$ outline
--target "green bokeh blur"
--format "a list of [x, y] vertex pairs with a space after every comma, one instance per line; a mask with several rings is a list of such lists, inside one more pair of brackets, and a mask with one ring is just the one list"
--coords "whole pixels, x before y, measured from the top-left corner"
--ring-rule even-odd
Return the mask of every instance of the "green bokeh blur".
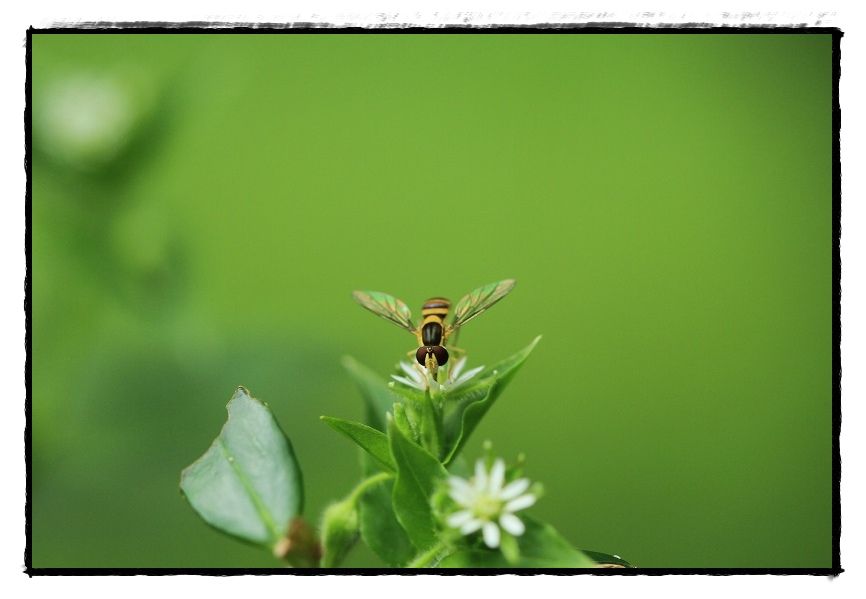
[[[203, 453], [225, 420], [225, 404], [239, 383], [269, 402], [292, 440], [305, 472], [308, 518], [348, 491], [359, 475], [357, 451], [317, 419], [322, 414], [360, 419], [362, 402], [338, 360], [349, 353], [384, 374], [414, 345], [410, 336], [354, 305], [349, 292], [358, 288], [391, 292], [416, 309], [426, 297], [442, 294], [454, 300], [478, 285], [512, 276], [516, 291], [460, 334], [472, 364], [491, 364], [543, 334], [543, 342], [471, 440], [466, 455], [476, 457], [485, 438], [509, 460], [525, 451], [529, 476], [545, 484], [546, 495], [533, 510], [578, 547], [611, 552], [646, 567], [829, 567], [831, 563], [831, 42], [830, 35], [344, 35], [33, 35], [33, 567], [216, 567], [277, 565], [270, 555], [222, 536], [201, 522], [178, 492], [179, 471]], [[372, 554], [358, 547], [346, 566], [381, 565]]]

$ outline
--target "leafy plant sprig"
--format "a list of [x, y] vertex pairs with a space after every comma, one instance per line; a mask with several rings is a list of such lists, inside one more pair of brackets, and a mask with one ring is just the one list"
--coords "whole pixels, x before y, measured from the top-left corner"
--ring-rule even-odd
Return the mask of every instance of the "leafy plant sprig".
[[211, 447], [181, 474], [180, 489], [195, 511], [210, 525], [243, 541], [263, 547], [293, 567], [338, 567], [360, 538], [389, 567], [471, 567], [517, 568], [629, 566], [617, 556], [574, 549], [553, 527], [524, 514], [541, 496], [542, 488], [524, 476], [522, 458], [510, 467], [485, 444], [485, 455], [469, 467], [461, 454], [466, 442], [538, 344], [540, 336], [523, 349], [491, 367], [465, 370], [465, 357], [453, 362], [440, 383], [425, 368], [403, 363], [388, 382], [352, 358], [344, 358], [343, 365], [359, 389], [366, 405], [365, 423], [322, 415], [322, 421], [363, 450], [362, 480], [342, 499], [326, 507], [315, 530], [303, 517], [303, 480], [294, 449], [266, 404], [240, 386], [227, 405], [228, 419]]

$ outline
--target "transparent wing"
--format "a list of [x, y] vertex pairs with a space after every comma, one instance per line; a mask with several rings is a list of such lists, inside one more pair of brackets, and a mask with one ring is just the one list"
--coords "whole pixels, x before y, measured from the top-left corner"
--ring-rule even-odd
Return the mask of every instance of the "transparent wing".
[[390, 321], [399, 326], [415, 334], [416, 328], [411, 319], [411, 312], [404, 302], [386, 293], [371, 291], [353, 291], [353, 298], [362, 306], [379, 316]]
[[451, 326], [453, 330], [480, 314], [507, 295], [514, 287], [515, 283], [515, 279], [507, 279], [480, 287], [474, 290], [462, 298], [456, 306]]

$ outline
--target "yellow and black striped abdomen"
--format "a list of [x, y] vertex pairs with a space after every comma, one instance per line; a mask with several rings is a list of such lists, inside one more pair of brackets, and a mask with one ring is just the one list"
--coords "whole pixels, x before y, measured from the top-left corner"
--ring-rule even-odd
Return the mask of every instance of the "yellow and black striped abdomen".
[[444, 320], [448, 313], [450, 308], [450, 300], [443, 298], [431, 298], [426, 301], [422, 307], [422, 316], [426, 317], [431, 316], [439, 316], [440, 320]]

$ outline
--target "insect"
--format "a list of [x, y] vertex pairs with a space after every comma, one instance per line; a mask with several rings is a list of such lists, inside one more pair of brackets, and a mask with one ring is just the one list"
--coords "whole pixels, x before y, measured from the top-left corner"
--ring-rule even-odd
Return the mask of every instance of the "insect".
[[512, 278], [478, 287], [463, 297], [456, 305], [450, 323], [445, 323], [451, 307], [450, 301], [441, 297], [435, 297], [427, 300], [421, 308], [422, 321], [418, 327], [412, 321], [411, 311], [404, 302], [386, 293], [371, 291], [353, 291], [353, 298], [365, 308], [415, 335], [419, 346], [415, 353], [416, 362], [428, 369], [435, 379], [439, 366], [445, 365], [449, 358], [449, 353], [445, 346], [449, 338], [463, 325], [482, 313], [504, 297], [513, 289], [515, 282]]

